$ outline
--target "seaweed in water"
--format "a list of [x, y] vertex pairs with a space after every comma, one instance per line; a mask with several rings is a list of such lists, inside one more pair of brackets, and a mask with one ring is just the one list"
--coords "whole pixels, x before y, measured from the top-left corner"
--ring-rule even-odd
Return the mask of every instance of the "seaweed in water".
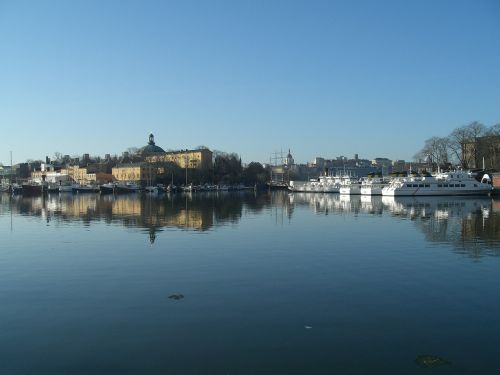
[[170, 295], [168, 298], [170, 299], [179, 300], [184, 298], [184, 295], [182, 294], [172, 294], [174, 295]]
[[438, 356], [432, 355], [418, 355], [415, 361], [420, 367], [427, 368], [433, 368], [451, 364], [452, 363]]

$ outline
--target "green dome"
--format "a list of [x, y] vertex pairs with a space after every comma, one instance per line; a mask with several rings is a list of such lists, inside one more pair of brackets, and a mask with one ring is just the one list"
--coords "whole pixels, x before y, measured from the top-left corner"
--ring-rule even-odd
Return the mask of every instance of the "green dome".
[[140, 154], [144, 156], [151, 155], [151, 154], [164, 153], [165, 151], [160, 147], [155, 145], [154, 136], [152, 133], [149, 136], [149, 141], [147, 145], [143, 147], [140, 151]]

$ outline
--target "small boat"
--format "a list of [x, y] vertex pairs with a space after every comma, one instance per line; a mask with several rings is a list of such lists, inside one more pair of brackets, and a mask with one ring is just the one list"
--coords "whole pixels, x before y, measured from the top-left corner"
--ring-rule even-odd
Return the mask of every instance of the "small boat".
[[157, 186], [146, 186], [144, 190], [145, 190], [146, 193], [153, 194], [158, 194], [159, 189], [158, 188]]
[[166, 189], [167, 192], [172, 193], [177, 191], [177, 187], [175, 185], [171, 184], [169, 184]]
[[108, 183], [100, 185], [99, 189], [101, 194], [113, 194], [115, 191], [116, 184], [111, 182], [112, 183]]
[[63, 185], [58, 186], [60, 194], [61, 193], [72, 193], [73, 191], [73, 185], [71, 184], [67, 184]]
[[53, 183], [49, 183], [46, 190], [47, 190], [48, 193], [59, 193], [59, 185]]
[[41, 195], [44, 191], [43, 187], [41, 184], [31, 183], [26, 183], [21, 185], [22, 187], [21, 194], [24, 196], [36, 196]]
[[15, 183], [11, 186], [12, 194], [14, 195], [18, 195], [22, 194], [22, 185], [20, 185], [16, 183]]
[[92, 193], [99, 192], [99, 187], [98, 187], [94, 185], [76, 185], [74, 186], [73, 187], [73, 192], [82, 193]]
[[2, 193], [7, 192], [7, 193], [11, 191], [11, 186], [9, 185], [0, 185], [0, 193]]
[[141, 189], [139, 185], [135, 183], [131, 182], [127, 182], [125, 183], [116, 183], [114, 192], [117, 194], [124, 193], [133, 193], [137, 192]]

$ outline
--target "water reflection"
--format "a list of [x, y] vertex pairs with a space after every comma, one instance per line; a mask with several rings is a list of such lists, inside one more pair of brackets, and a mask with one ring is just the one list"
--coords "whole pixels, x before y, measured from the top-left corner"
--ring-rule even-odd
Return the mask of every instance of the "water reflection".
[[[423, 232], [427, 241], [438, 244], [451, 244], [456, 251], [476, 258], [486, 255], [500, 255], [500, 201], [479, 197], [389, 197], [347, 196], [335, 194], [317, 194], [277, 192], [256, 194], [252, 193], [241, 193], [178, 194], [155, 197], [140, 195], [119, 196], [91, 194], [73, 195], [60, 195], [32, 198], [18, 196], [0, 195], [0, 215], [13, 214], [39, 217], [50, 223], [78, 221], [89, 227], [93, 221], [103, 221], [110, 224], [139, 228], [148, 234], [150, 243], [154, 242], [160, 232], [165, 228], [175, 228], [185, 230], [206, 231], [218, 226], [238, 223], [246, 213], [255, 215], [266, 209], [276, 217], [276, 223], [283, 223], [287, 220], [308, 220], [296, 212], [297, 207], [309, 207], [315, 214], [357, 216], [361, 215], [378, 216], [388, 216], [396, 220], [411, 220], [419, 231]], [[359, 220], [354, 225], [364, 225]]]
[[161, 196], [129, 195], [118, 196], [93, 194], [67, 195], [50, 195], [46, 197], [29, 197], [1, 195], [0, 215], [10, 211], [15, 215], [32, 216], [43, 218], [47, 223], [79, 221], [88, 226], [95, 221], [103, 221], [110, 224], [120, 224], [126, 227], [136, 227], [145, 229], [149, 233], [150, 241], [154, 242], [158, 232], [167, 227], [178, 228], [186, 230], [206, 231], [215, 226], [239, 222], [245, 210], [256, 213], [271, 203], [270, 197], [265, 195], [256, 195], [252, 193], [209, 193], [205, 194], [178, 194]]
[[304, 194], [294, 194], [290, 199], [293, 205], [307, 205], [319, 214], [345, 214], [356, 215], [360, 214], [379, 215], [387, 215], [400, 220], [411, 220], [419, 230], [423, 232], [427, 241], [439, 244], [451, 244], [457, 252], [476, 258], [487, 255], [500, 256], [500, 201], [485, 197], [396, 197], [364, 196], [318, 195], [302, 193]]

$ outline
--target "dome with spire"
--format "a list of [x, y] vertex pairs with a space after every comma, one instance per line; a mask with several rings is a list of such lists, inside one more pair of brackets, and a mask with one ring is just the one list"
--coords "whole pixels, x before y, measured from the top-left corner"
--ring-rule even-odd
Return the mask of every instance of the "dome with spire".
[[148, 144], [141, 149], [140, 152], [141, 155], [146, 156], [166, 152], [160, 147], [155, 145], [154, 136], [151, 132], [149, 138]]

